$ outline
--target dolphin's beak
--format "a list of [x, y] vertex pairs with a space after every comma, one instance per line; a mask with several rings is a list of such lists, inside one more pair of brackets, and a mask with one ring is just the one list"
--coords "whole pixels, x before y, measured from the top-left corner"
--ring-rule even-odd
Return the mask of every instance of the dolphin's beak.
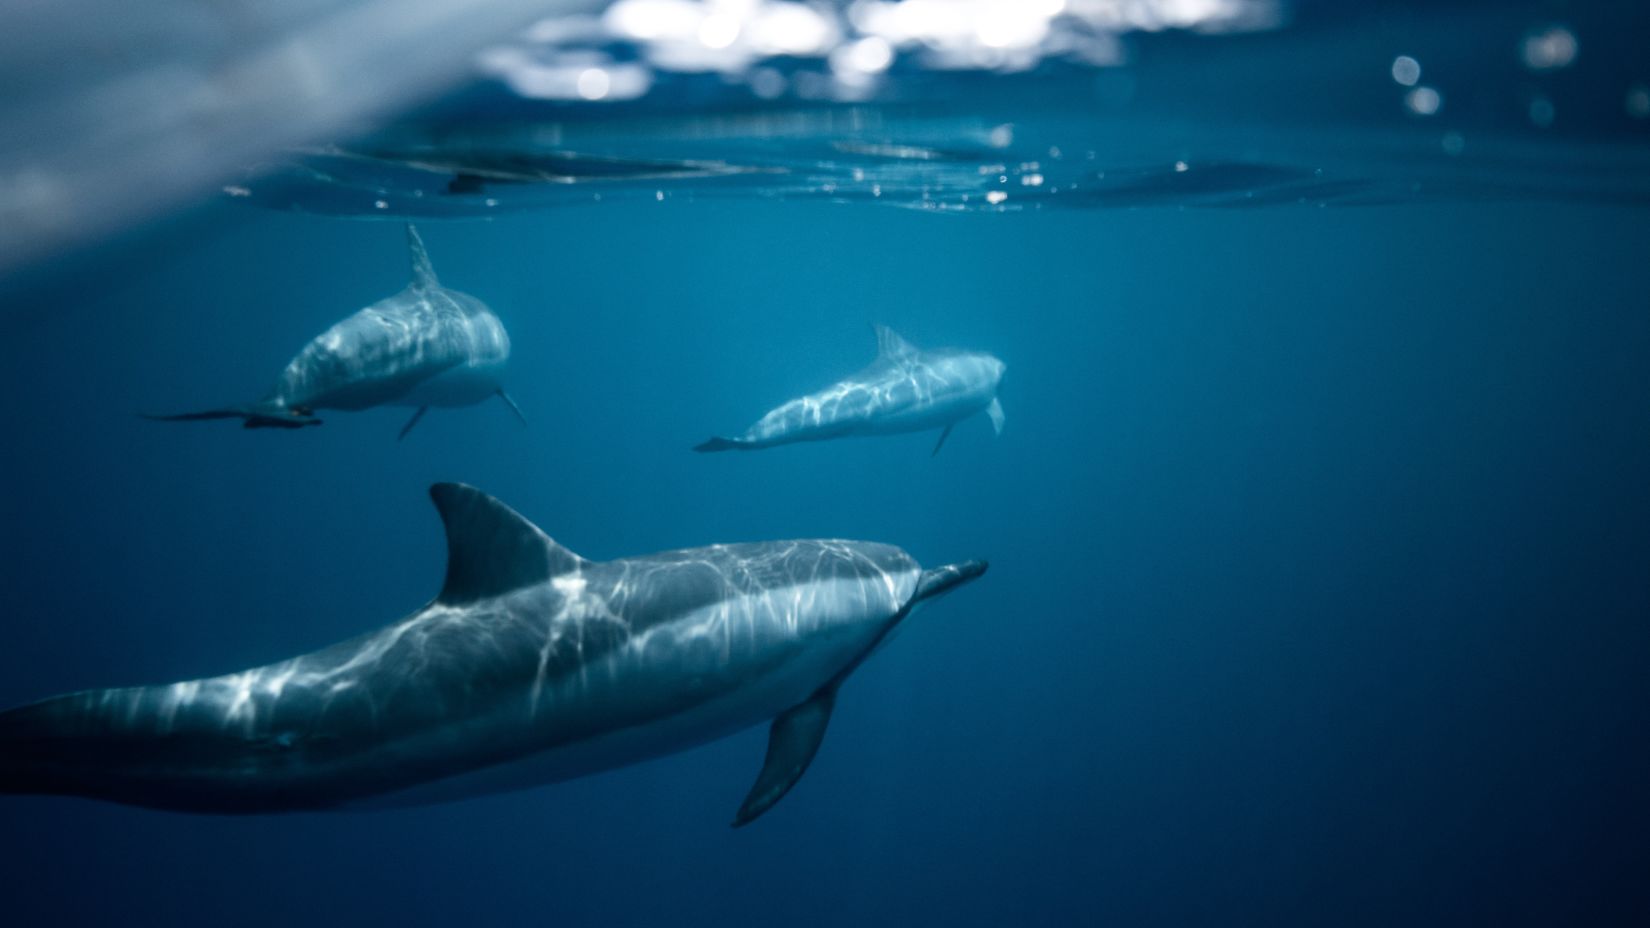
[[987, 571], [989, 564], [984, 560], [970, 560], [925, 571], [919, 579], [916, 591], [912, 599], [913, 603], [944, 594], [957, 587], [976, 579]]

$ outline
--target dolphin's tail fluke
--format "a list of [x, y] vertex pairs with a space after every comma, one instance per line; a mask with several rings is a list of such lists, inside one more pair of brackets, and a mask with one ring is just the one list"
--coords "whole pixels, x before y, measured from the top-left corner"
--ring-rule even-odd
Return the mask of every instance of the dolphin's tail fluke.
[[732, 450], [755, 450], [760, 447], [757, 443], [741, 439], [733, 439], [722, 437], [713, 437], [695, 446], [692, 450], [702, 453]]
[[276, 407], [229, 407], [225, 408], [186, 413], [164, 415], [140, 414], [141, 417], [153, 421], [192, 421], [241, 418], [245, 428], [283, 428], [292, 429], [322, 424], [322, 420], [304, 412]]

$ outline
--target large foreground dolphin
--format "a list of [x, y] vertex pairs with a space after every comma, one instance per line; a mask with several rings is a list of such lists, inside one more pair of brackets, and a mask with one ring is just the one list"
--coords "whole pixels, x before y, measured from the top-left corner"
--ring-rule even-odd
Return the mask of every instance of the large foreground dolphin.
[[821, 742], [838, 687], [918, 604], [979, 576], [987, 564], [974, 560], [926, 571], [897, 547], [867, 542], [812, 540], [714, 546], [604, 562], [588, 561], [558, 544], [505, 505], [470, 487], [439, 483], [430, 491], [446, 527], [449, 550], [445, 585], [432, 603], [385, 629], [302, 656], [225, 676], [165, 685], [82, 692], [0, 713], [0, 792], [78, 795], [164, 809], [236, 813], [415, 804], [509, 790], [566, 779], [687, 748], [772, 718], [766, 760], [733, 823], [742, 826], [771, 807], [801, 777]]
[[983, 411], [988, 415], [996, 432], [1000, 435], [1005, 417], [996, 393], [1006, 366], [990, 354], [953, 349], [919, 350], [885, 326], [875, 326], [879, 352], [873, 363], [850, 377], [816, 393], [793, 399], [767, 413], [739, 437], [715, 437], [695, 447], [694, 451], [755, 450], [789, 443], [852, 436], [942, 430], [932, 452], [937, 454], [956, 423]]
[[313, 339], [291, 360], [263, 399], [248, 405], [148, 418], [171, 421], [228, 418], [242, 418], [246, 428], [318, 426], [317, 409], [359, 410], [382, 405], [416, 406], [416, 410], [399, 434], [404, 437], [431, 406], [455, 407], [474, 404], [497, 395], [521, 418], [520, 410], [499, 384], [510, 355], [510, 340], [500, 320], [476, 297], [440, 286], [416, 228], [406, 226], [413, 278], [404, 290], [356, 312]]

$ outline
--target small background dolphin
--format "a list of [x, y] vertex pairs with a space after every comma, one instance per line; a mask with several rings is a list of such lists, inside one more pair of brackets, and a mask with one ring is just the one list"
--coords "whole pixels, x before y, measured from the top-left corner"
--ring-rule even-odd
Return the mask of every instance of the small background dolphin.
[[499, 383], [510, 356], [510, 340], [500, 320], [476, 297], [440, 286], [417, 230], [410, 224], [407, 228], [412, 280], [404, 290], [358, 311], [314, 338], [290, 361], [268, 393], [254, 404], [147, 418], [166, 421], [241, 418], [247, 428], [275, 427], [292, 428], [322, 424], [313, 414], [318, 409], [360, 410], [383, 405], [414, 406], [416, 410], [399, 434], [403, 438], [431, 406], [457, 407], [475, 404], [496, 395], [525, 423], [524, 416]]
[[755, 450], [789, 443], [859, 435], [878, 435], [942, 429], [933, 451], [936, 455], [956, 423], [984, 411], [989, 417], [997, 434], [1001, 433], [1005, 416], [996, 394], [1006, 365], [989, 354], [958, 349], [919, 350], [886, 326], [875, 326], [879, 353], [871, 365], [824, 390], [789, 401], [769, 412], [737, 438], [715, 437], [695, 447], [694, 451]]

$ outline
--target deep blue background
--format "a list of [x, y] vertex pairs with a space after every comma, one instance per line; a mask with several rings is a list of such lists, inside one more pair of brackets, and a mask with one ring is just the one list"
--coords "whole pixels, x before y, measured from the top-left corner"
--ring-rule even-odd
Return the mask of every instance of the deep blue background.
[[[0, 863], [8, 922], [292, 925], [293, 921], [576, 924], [1209, 923], [1585, 922], [1647, 914], [1650, 602], [1650, 226], [1639, 211], [1542, 205], [934, 216], [865, 207], [665, 200], [422, 230], [443, 282], [487, 299], [514, 333], [513, 391], [533, 425], [523, 430], [500, 404], [433, 413], [399, 445], [402, 411], [328, 415], [326, 427], [293, 433], [140, 422], [133, 411], [191, 409], [258, 394], [295, 348], [338, 317], [401, 286], [407, 274], [400, 228], [222, 208], [160, 243], [142, 269], [85, 280], [78, 301], [11, 325], [0, 347], [6, 427], [0, 704], [67, 690], [215, 674], [286, 656], [386, 623], [417, 607], [438, 587], [444, 551], [426, 485], [456, 478], [493, 492], [581, 554], [601, 558], [721, 541], [836, 535], [900, 543], [927, 564], [984, 555], [992, 573], [925, 612], [846, 686], [822, 753], [799, 787], [761, 822], [735, 833], [726, 825], [761, 761], [759, 730], [652, 764], [517, 795], [409, 812], [240, 818], [185, 817], [66, 799], [0, 800]], [[746, 455], [694, 456], [687, 447], [868, 361], [873, 320], [890, 323], [917, 344], [987, 348], [1007, 361], [1005, 434], [970, 421], [931, 459], [932, 436], [811, 444]]]

